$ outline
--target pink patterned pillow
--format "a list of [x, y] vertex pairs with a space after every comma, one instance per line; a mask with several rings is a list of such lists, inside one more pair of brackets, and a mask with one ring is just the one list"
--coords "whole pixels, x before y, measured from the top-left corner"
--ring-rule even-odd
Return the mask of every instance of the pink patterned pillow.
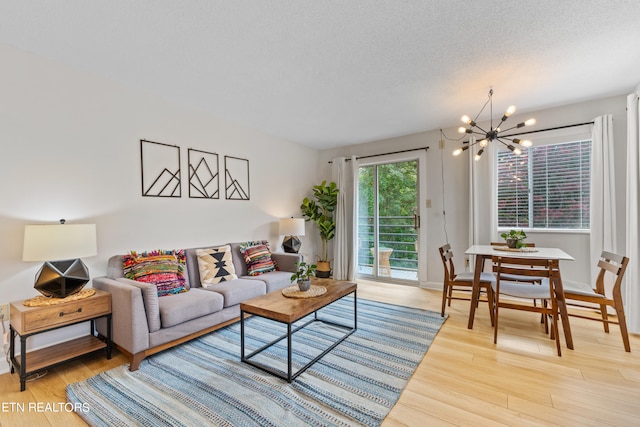
[[185, 292], [189, 289], [184, 275], [185, 265], [185, 254], [184, 250], [173, 250], [169, 251], [161, 250], [139, 253], [132, 251], [124, 256], [123, 264], [124, 276], [128, 279], [146, 283], [152, 283], [156, 285], [159, 297]]
[[269, 248], [265, 245], [248, 246], [244, 251], [243, 254], [248, 271], [248, 275], [255, 276], [276, 270], [276, 265], [271, 256]]

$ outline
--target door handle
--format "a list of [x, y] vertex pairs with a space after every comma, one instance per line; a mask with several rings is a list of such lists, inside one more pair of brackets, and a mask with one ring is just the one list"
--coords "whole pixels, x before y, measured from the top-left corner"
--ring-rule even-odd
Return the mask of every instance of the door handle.
[[420, 228], [420, 216], [416, 214], [414, 214], [414, 229], [416, 229], [416, 230]]

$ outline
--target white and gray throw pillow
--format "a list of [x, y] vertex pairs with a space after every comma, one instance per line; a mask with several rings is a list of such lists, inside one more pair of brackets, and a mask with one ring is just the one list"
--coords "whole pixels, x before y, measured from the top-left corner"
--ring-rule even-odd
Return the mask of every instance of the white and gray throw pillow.
[[225, 281], [233, 280], [238, 278], [236, 274], [232, 259], [232, 254], [230, 244], [218, 247], [205, 249], [197, 249], [196, 252], [202, 286], [205, 287]]

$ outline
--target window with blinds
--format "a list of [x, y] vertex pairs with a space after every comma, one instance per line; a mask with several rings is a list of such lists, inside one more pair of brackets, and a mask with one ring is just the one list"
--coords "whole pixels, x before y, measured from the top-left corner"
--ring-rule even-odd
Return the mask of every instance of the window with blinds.
[[498, 226], [510, 228], [557, 229], [589, 229], [590, 195], [590, 175], [591, 141], [581, 141], [532, 147], [519, 156], [510, 151], [499, 152], [497, 165], [498, 171], [498, 187], [497, 196]]

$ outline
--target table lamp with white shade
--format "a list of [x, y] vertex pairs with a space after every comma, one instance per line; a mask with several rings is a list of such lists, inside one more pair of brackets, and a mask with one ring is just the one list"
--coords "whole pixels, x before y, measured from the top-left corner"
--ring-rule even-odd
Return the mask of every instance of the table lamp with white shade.
[[282, 245], [283, 248], [286, 253], [298, 253], [301, 246], [301, 242], [298, 236], [305, 236], [305, 220], [302, 218], [293, 218], [280, 219], [279, 226], [279, 234], [285, 236]]
[[60, 220], [60, 224], [30, 225], [25, 226], [23, 254], [23, 261], [46, 261], [36, 275], [34, 288], [47, 297], [63, 298], [76, 293], [80, 291], [90, 279], [88, 269], [79, 258], [97, 255], [96, 228], [95, 224], [65, 224], [65, 220]]

